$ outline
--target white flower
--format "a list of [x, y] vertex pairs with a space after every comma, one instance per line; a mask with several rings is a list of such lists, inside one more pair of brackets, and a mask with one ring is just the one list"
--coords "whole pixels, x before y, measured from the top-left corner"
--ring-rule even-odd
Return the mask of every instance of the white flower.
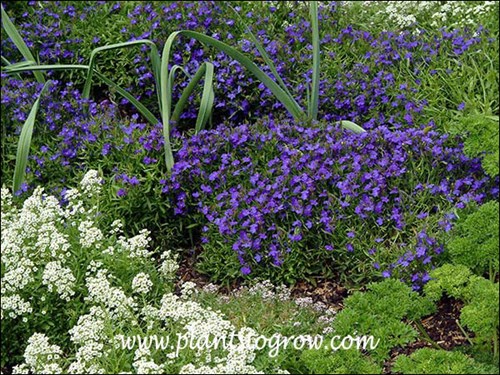
[[19, 316], [33, 313], [33, 309], [31, 306], [30, 302], [24, 300], [17, 294], [8, 296], [2, 296], [0, 302], [2, 314], [1, 318], [4, 319], [4, 311], [9, 312], [8, 315], [10, 318], [14, 319]]
[[111, 227], [110, 233], [111, 235], [115, 235], [121, 232], [123, 227], [123, 223], [122, 220], [119, 219], [112, 222]]
[[1, 280], [2, 290], [2, 295], [8, 292], [11, 293], [21, 290], [27, 285], [34, 280], [33, 275], [33, 271], [34, 263], [28, 258], [19, 259], [15, 268], [10, 268], [4, 275]]
[[135, 293], [139, 293], [144, 294], [148, 293], [153, 285], [153, 283], [148, 275], [142, 272], [142, 273], [137, 274], [134, 278], [132, 282], [132, 288]]
[[175, 278], [175, 275], [179, 267], [177, 260], [177, 254], [172, 254], [171, 250], [166, 250], [168, 251], [163, 252], [160, 257], [161, 261], [161, 266], [160, 264], [159, 270], [160, 274], [167, 280], [171, 280]]
[[104, 328], [105, 326], [104, 319], [106, 315], [105, 311], [99, 307], [93, 306], [89, 314], [80, 316], [76, 325], [69, 330], [70, 338], [71, 341], [76, 344], [84, 344], [90, 342], [100, 342], [104, 337]]
[[80, 243], [83, 249], [87, 249], [92, 247], [96, 248], [100, 248], [103, 239], [103, 235], [100, 229], [96, 227], [94, 222], [89, 220], [81, 222], [78, 227], [80, 234]]
[[132, 297], [127, 297], [123, 290], [117, 287], [112, 287], [108, 279], [108, 271], [105, 269], [98, 269], [96, 276], [87, 277], [86, 282], [88, 291], [88, 295], [85, 299], [89, 302], [100, 304], [106, 307], [107, 311], [113, 319], [121, 319], [132, 316], [133, 311], [136, 307], [136, 303], [134, 302]]
[[184, 299], [188, 299], [194, 294], [197, 292], [195, 283], [190, 281], [185, 281], [181, 286], [181, 297]]
[[218, 286], [212, 283], [210, 283], [202, 287], [203, 292], [207, 293], [214, 294], [218, 292], [219, 288]]
[[116, 242], [121, 246], [121, 250], [127, 253], [129, 258], [143, 258], [147, 259], [151, 258], [152, 254], [147, 248], [151, 239], [149, 236], [150, 232], [146, 229], [140, 230], [140, 234], [128, 239], [121, 235]]
[[34, 333], [28, 340], [28, 344], [24, 352], [25, 364], [29, 367], [32, 372], [37, 373], [46, 373], [40, 370], [44, 368], [48, 368], [46, 369], [54, 368], [53, 366], [49, 366], [50, 364], [48, 356], [52, 356], [57, 355], [59, 358], [62, 353], [60, 347], [56, 345], [50, 345], [47, 337], [43, 334], [39, 333]]
[[100, 180], [98, 172], [95, 170], [89, 170], [85, 175], [81, 181], [80, 185], [84, 194], [91, 197], [99, 195], [101, 188]]
[[47, 286], [49, 291], [51, 292], [55, 289], [61, 298], [65, 300], [69, 301], [71, 297], [75, 294], [74, 288], [76, 279], [73, 275], [71, 270], [62, 266], [61, 262], [57, 261], [47, 263], [43, 273], [42, 279], [42, 283]]

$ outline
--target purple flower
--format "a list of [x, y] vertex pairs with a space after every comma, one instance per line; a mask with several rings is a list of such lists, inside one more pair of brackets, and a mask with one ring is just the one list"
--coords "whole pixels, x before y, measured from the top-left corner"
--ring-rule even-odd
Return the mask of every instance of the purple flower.
[[127, 195], [127, 193], [125, 189], [121, 188], [116, 192], [118, 193], [116, 193], [118, 197], [125, 197], [123, 196]]

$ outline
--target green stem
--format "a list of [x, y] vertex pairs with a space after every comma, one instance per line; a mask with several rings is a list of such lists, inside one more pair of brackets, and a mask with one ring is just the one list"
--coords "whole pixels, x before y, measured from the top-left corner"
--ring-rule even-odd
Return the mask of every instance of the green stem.
[[497, 332], [495, 329], [493, 340], [493, 352], [495, 361], [498, 362], [499, 353], [498, 336]]
[[458, 319], [456, 319], [456, 322], [461, 331], [464, 335], [469, 343], [472, 345], [474, 345], [473, 341], [472, 340], [465, 330], [463, 328]]
[[181, 96], [177, 104], [171, 117], [171, 122], [177, 123], [181, 113], [187, 102], [195, 87], [200, 80], [203, 76], [205, 69], [198, 69], [198, 70], [189, 83], [183, 91]]
[[424, 339], [428, 342], [436, 349], [440, 350], [444, 350], [441, 346], [434, 341], [428, 334], [423, 326], [419, 320], [414, 321], [414, 322], [417, 327], [417, 328], [424, 337]]

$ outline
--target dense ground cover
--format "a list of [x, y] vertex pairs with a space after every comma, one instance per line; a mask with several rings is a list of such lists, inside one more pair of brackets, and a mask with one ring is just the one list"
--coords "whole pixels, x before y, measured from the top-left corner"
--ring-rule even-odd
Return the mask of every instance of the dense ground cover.
[[[270, 89], [230, 56], [186, 36], [174, 43], [169, 69], [178, 64], [191, 76], [207, 61], [213, 63], [214, 108], [206, 130], [194, 131], [203, 97], [193, 94], [170, 134], [175, 163], [169, 172], [165, 158], [165, 135], [162, 123], [152, 125], [114, 88], [95, 81], [88, 99], [84, 93], [85, 74], [80, 71], [50, 70], [42, 74], [52, 81], [41, 97], [24, 180], [20, 190], [12, 192], [20, 133], [44, 84], [30, 72], [14, 74], [4, 67], [24, 59], [17, 46], [2, 28], [2, 268], [2, 368], [17, 372], [256, 373], [471, 373], [498, 373], [498, 182], [498, 72], [498, 2], [319, 2], [320, 79], [310, 67], [315, 53], [313, 20], [306, 2], [128, 2], [26, 2], [1, 4], [40, 64], [86, 64], [94, 47], [149, 38], [161, 49], [174, 30], [200, 31], [243, 52], [273, 77], [281, 76], [286, 89], [302, 108], [309, 108], [317, 82], [318, 119], [293, 117]], [[95, 69], [125, 88], [160, 119], [162, 105], [157, 103], [154, 65], [146, 46], [103, 52]], [[380, 345], [372, 351], [283, 348], [276, 356], [272, 349], [251, 347], [251, 335], [300, 335], [347, 336], [355, 332], [380, 338]], [[226, 350], [213, 348], [125, 350], [112, 345], [118, 336], [152, 335], [176, 337], [187, 332], [202, 332], [215, 338], [240, 334], [238, 344]], [[453, 305], [456, 334], [464, 340], [450, 345], [429, 333], [428, 319], [439, 321], [443, 304]], [[303, 282], [314, 284], [327, 281], [350, 291], [326, 304], [297, 295]], [[174, 104], [190, 81], [179, 75], [171, 91]], [[342, 127], [339, 120], [351, 120], [367, 131], [358, 134]], [[253, 40], [251, 30], [275, 65], [275, 73]], [[196, 283], [216, 282], [199, 289], [185, 275], [194, 274]]]

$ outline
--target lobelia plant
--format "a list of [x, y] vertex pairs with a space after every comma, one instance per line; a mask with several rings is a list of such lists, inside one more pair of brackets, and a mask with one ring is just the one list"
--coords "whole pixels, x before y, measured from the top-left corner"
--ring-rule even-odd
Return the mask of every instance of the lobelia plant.
[[[319, 65], [320, 59], [318, 13], [317, 1], [311, 1], [310, 6], [310, 13], [312, 29], [313, 59], [313, 70], [312, 85], [309, 97], [307, 114], [297, 103], [279, 75], [272, 61], [263, 47], [247, 27], [253, 41], [278, 83], [274, 80], [247, 57], [239, 51], [225, 43], [201, 33], [187, 30], [176, 31], [170, 34], [164, 46], [161, 59], [155, 44], [150, 40], [144, 39], [98, 47], [92, 51], [88, 65], [37, 65], [29, 50], [5, 12], [2, 7], [2, 25], [15, 44], [27, 61], [16, 64], [10, 64], [7, 60], [3, 59], [7, 64], [3, 71], [11, 74], [15, 74], [26, 71], [32, 71], [37, 75], [37, 79], [43, 79], [39, 71], [52, 70], [83, 70], [87, 72], [83, 93], [83, 98], [89, 99], [93, 76], [95, 75], [103, 82], [114, 89], [134, 106], [152, 125], [159, 124], [158, 119], [141, 103], [124, 89], [97, 71], [96, 66], [97, 55], [104, 51], [130, 47], [137, 45], [148, 45], [151, 49], [150, 53], [158, 100], [158, 105], [163, 130], [166, 166], [168, 171], [172, 169], [174, 162], [170, 139], [170, 124], [177, 121], [196, 85], [204, 74], [204, 86], [195, 129], [196, 133], [200, 131], [210, 119], [213, 108], [214, 100], [213, 80], [214, 72], [213, 64], [209, 62], [204, 62], [192, 78], [182, 66], [174, 65], [169, 69], [170, 54], [175, 39], [179, 36], [184, 36], [192, 38], [204, 44], [212, 46], [228, 55], [250, 71], [253, 75], [263, 83], [285, 107], [296, 120], [316, 120], [319, 106]], [[172, 113], [172, 92], [176, 71], [182, 71], [190, 80]], [[341, 121], [342, 126], [357, 133], [366, 131], [351, 121]], [[29, 148], [29, 144], [22, 145]]]

